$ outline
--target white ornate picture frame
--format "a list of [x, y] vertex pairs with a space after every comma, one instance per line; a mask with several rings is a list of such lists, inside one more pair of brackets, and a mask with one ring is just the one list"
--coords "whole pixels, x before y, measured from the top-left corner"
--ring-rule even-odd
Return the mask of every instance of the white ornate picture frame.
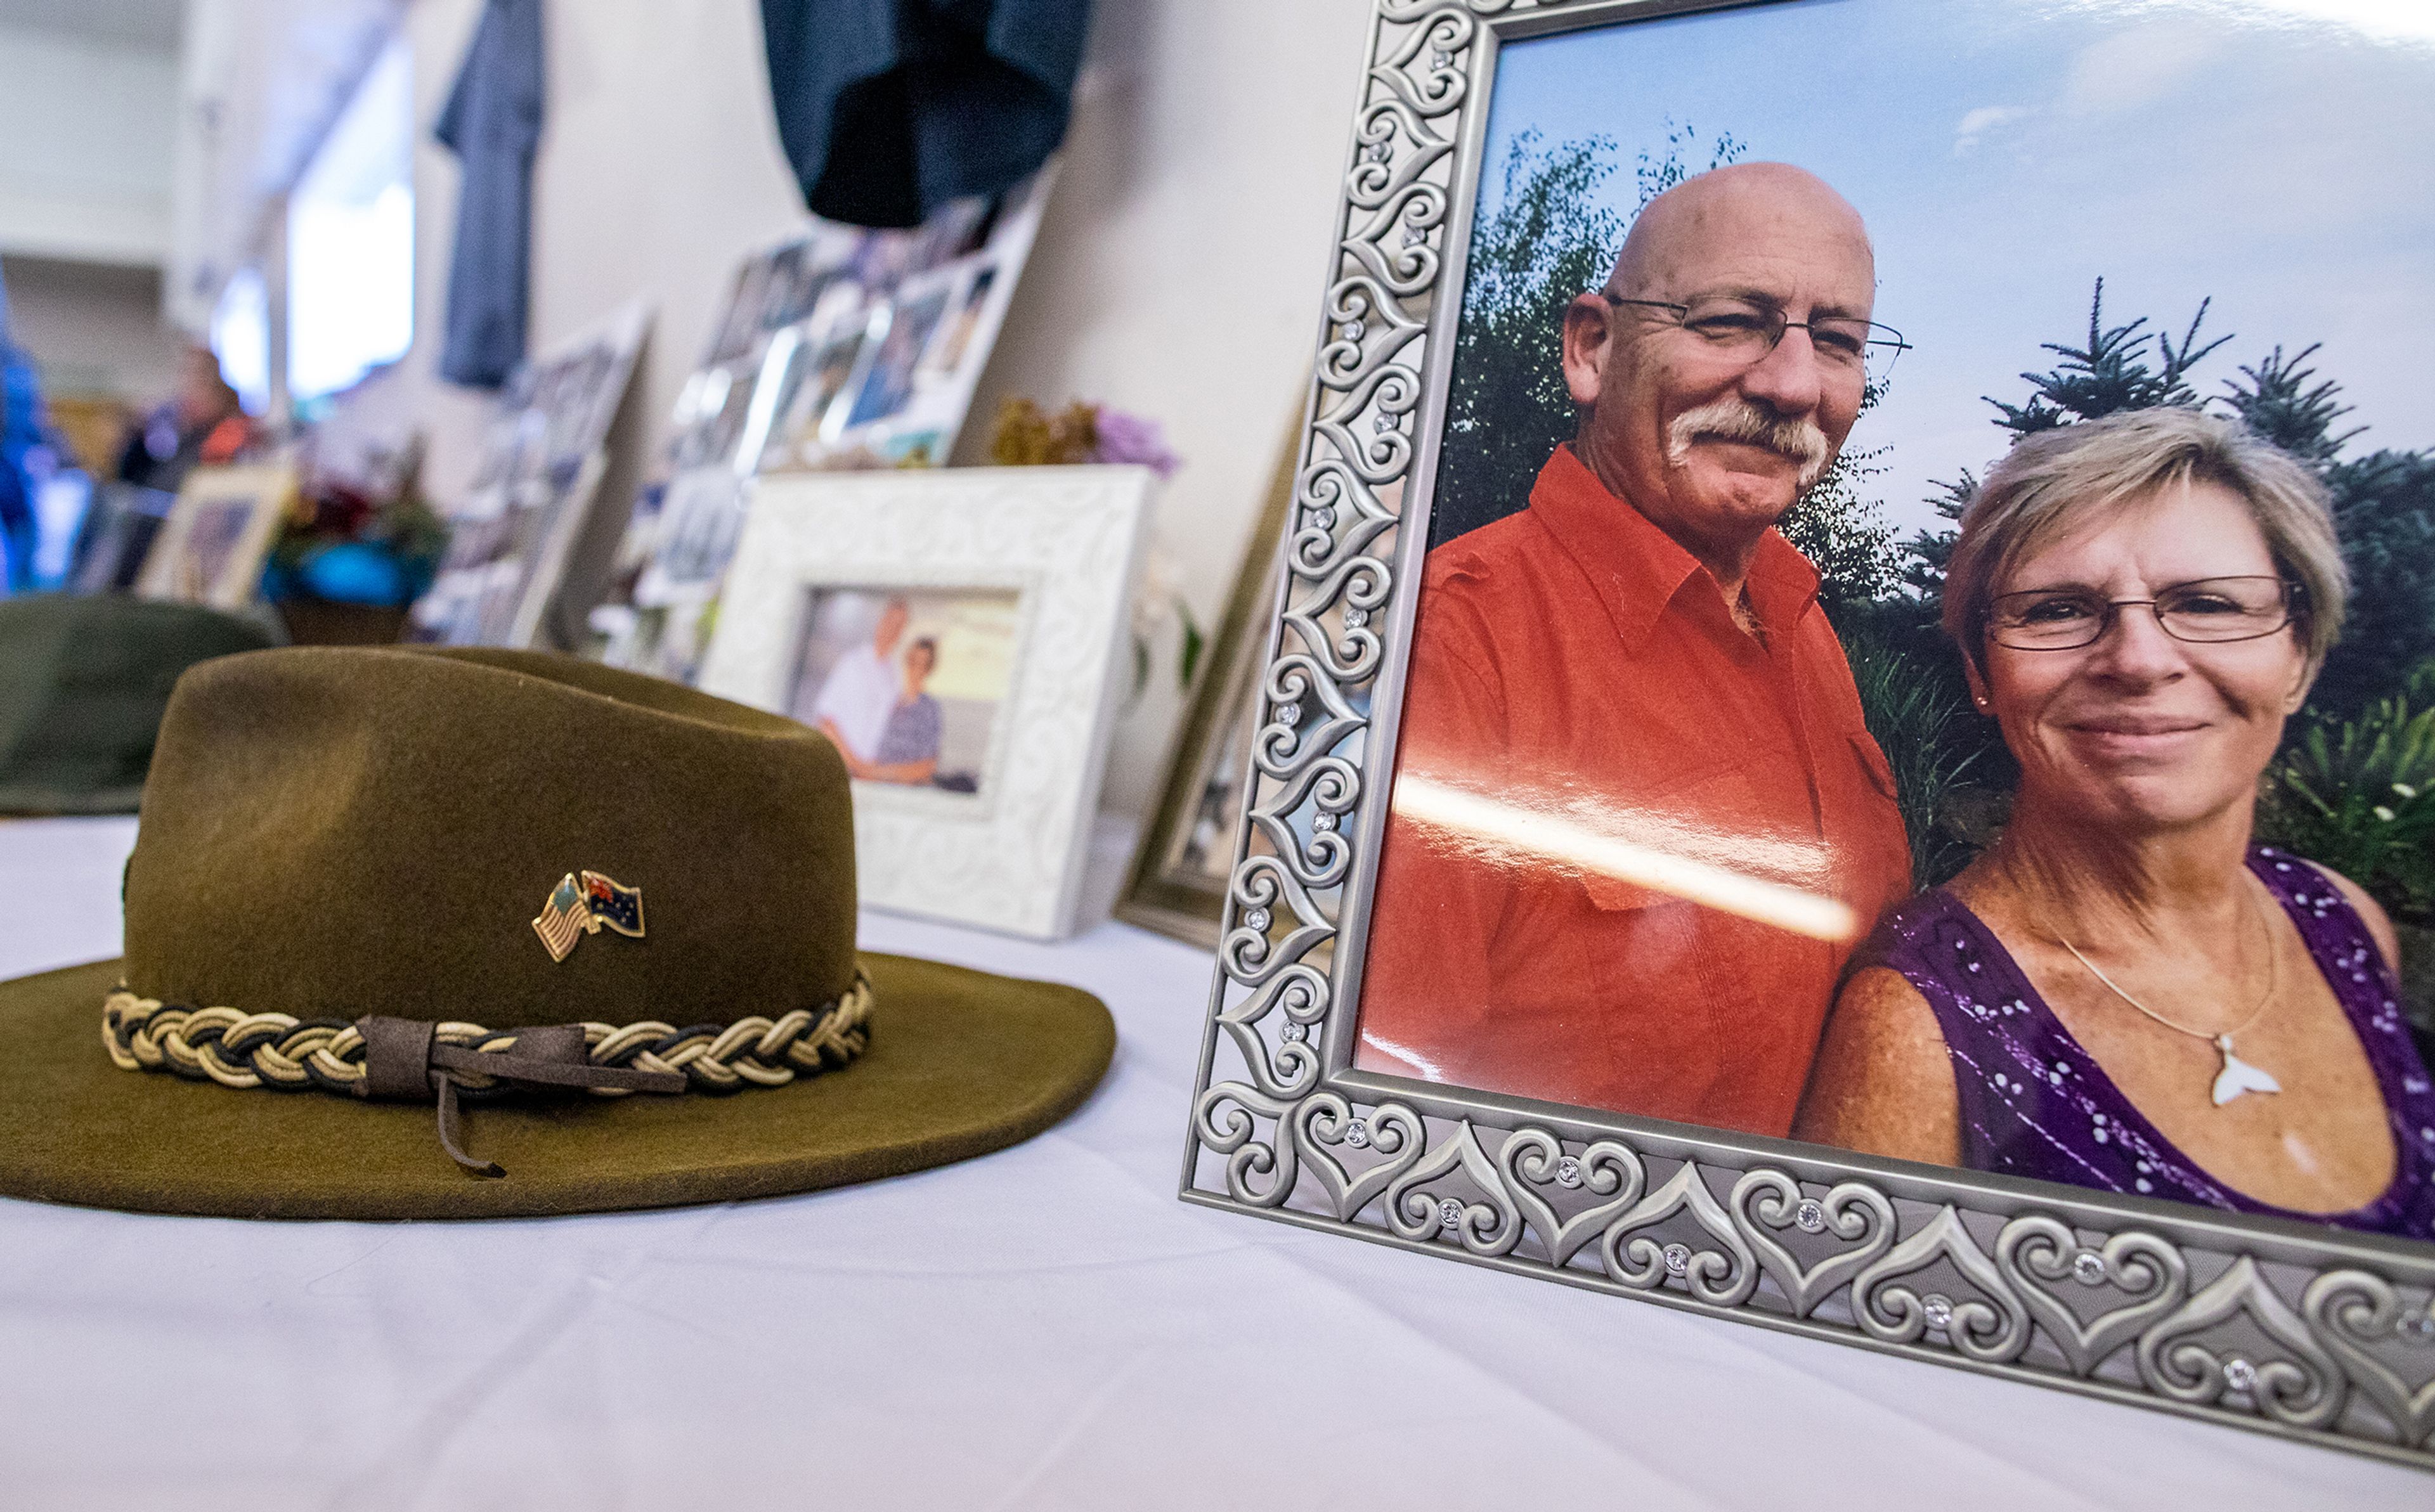
[[1352, 1069], [1363, 931], [1382, 836], [1404, 667], [1435, 473], [1491, 92], [1501, 44], [1560, 30], [1732, 7], [1707, 0], [1379, 0], [1348, 161], [1275, 618], [1266, 628], [1264, 697], [1182, 1168], [1183, 1200], [1575, 1285], [2435, 1469], [2435, 1246], [1491, 1094]]
[[977, 793], [963, 794], [855, 782], [859, 898], [872, 906], [1048, 939], [1071, 933], [1126, 655], [1131, 591], [1155, 480], [1148, 468], [1092, 466], [776, 475], [756, 481], [699, 685], [708, 692], [787, 713], [813, 594], [827, 589], [1014, 593], [1012, 672], [993, 719]]

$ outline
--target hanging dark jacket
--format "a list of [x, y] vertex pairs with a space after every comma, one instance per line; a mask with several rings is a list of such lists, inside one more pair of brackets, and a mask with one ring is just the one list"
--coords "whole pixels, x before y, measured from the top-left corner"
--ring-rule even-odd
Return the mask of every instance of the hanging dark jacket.
[[1090, 0], [761, 0], [773, 103], [782, 143], [813, 214], [848, 224], [898, 228], [915, 226], [950, 198], [1001, 194], [1039, 168], [1062, 142], [1089, 20]]

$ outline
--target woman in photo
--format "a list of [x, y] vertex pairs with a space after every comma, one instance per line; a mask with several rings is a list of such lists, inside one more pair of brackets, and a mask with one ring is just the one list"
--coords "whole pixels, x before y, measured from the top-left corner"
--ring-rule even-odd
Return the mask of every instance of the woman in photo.
[[1805, 1097], [1795, 1137], [1873, 1153], [2425, 1239], [2435, 1233], [2435, 1091], [2400, 1013], [2396, 936], [2381, 908], [2347, 878], [2251, 841], [2258, 782], [2340, 628], [2347, 588], [2325, 493], [2306, 470], [2233, 421], [2167, 407], [2075, 424], [2023, 439], [1993, 472], [1961, 522], [1943, 608], [1979, 710], [1996, 719], [2023, 775], [2002, 837], [1949, 885], [1910, 901], [1882, 921], [1841, 992]]
[[911, 785], [928, 784], [937, 773], [942, 740], [943, 715], [940, 701], [924, 690], [937, 664], [938, 649], [936, 639], [925, 636], [914, 640], [907, 648], [902, 665], [902, 695], [889, 714], [871, 764], [848, 763], [854, 775], [867, 780]]

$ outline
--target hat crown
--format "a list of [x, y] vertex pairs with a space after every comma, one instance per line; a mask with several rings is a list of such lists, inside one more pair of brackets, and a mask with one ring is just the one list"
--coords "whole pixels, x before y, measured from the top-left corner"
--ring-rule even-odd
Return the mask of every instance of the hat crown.
[[[370, 1014], [499, 1027], [575, 1022], [717, 1023], [827, 1003], [854, 981], [855, 901], [851, 801], [844, 764], [827, 740], [797, 723], [655, 679], [539, 652], [299, 647], [224, 657], [181, 679], [162, 726], [126, 885], [126, 977], [135, 992], [163, 1001], [351, 1021]], [[584, 891], [587, 871], [640, 895], [556, 946], [538, 926], [571, 874]]]

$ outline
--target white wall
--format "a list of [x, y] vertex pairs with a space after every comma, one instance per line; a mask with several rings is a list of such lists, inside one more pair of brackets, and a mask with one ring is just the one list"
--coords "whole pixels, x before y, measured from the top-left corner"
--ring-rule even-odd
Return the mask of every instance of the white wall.
[[[961, 461], [976, 461], [1001, 396], [1099, 400], [1161, 421], [1186, 465], [1161, 499], [1157, 534], [1200, 620], [1215, 625], [1314, 351], [1336, 198], [1363, 57], [1369, 0], [1100, 0], [1084, 94], [1036, 249], [978, 397]], [[564, 340], [637, 294], [660, 311], [623, 440], [627, 476], [660, 449], [679, 385], [701, 349], [729, 272], [744, 253], [796, 225], [803, 209], [771, 122], [755, 0], [559, 0], [547, 10], [550, 111], [537, 172], [531, 338], [537, 351]], [[427, 143], [418, 153], [418, 341], [389, 401], [433, 430], [429, 481], [443, 498], [461, 488], [475, 466], [482, 402], [435, 381], [458, 180], [454, 158]], [[1122, 722], [1103, 801], [1137, 813], [1155, 798], [1178, 701], [1161, 681]], [[423, 122], [437, 114], [478, 11], [478, 0], [418, 0], [407, 14]]]
[[0, 26], [0, 252], [135, 265], [157, 265], [166, 251], [177, 78], [175, 55], [30, 28]]
[[13, 335], [33, 356], [46, 393], [62, 396], [116, 396], [141, 410], [168, 397], [177, 384], [185, 338], [160, 320], [161, 279], [156, 269], [10, 256], [4, 259]]

